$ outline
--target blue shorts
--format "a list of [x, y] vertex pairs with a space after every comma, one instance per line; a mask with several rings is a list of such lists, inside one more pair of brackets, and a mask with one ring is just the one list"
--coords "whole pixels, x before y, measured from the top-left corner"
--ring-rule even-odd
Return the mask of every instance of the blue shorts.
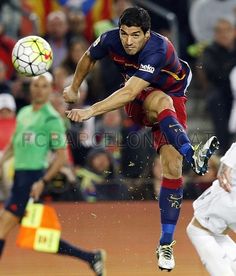
[[12, 187], [10, 196], [5, 203], [4, 208], [12, 213], [16, 216], [21, 218], [22, 217], [23, 217], [25, 212], [25, 208], [29, 199], [29, 193], [30, 195], [32, 185], [41, 178], [44, 174], [44, 170], [20, 170], [15, 172], [14, 178], [14, 182]]

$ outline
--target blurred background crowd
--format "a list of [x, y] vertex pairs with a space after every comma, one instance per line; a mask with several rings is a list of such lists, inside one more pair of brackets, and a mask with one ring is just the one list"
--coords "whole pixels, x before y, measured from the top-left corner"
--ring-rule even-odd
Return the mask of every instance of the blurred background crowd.
[[[95, 40], [101, 33], [117, 26], [119, 17], [123, 10], [133, 5], [138, 5], [148, 10], [152, 19], [152, 29], [168, 37], [174, 44], [181, 58], [189, 62], [193, 72], [193, 80], [188, 92], [188, 130], [193, 144], [199, 143], [201, 139], [205, 140], [214, 133], [221, 142], [220, 150], [210, 160], [208, 173], [201, 177], [193, 174], [187, 165], [184, 166], [185, 199], [195, 198], [207, 188], [216, 177], [220, 156], [224, 153], [235, 138], [236, 128], [236, 68], [236, 0], [132, 0], [6, 0], [1, 0], [0, 5], [0, 154], [8, 143], [15, 128], [17, 112], [24, 106], [30, 103], [29, 79], [16, 74], [11, 61], [11, 52], [17, 40], [22, 37], [33, 34], [44, 37], [51, 45], [54, 57], [51, 72], [54, 78], [51, 103], [64, 119], [67, 130], [68, 150], [68, 161], [61, 171], [46, 188], [43, 197], [48, 200], [66, 200], [95, 202], [101, 200], [154, 200], [158, 195], [162, 173], [158, 156], [152, 147], [152, 134], [149, 128], [141, 128], [126, 117], [123, 110], [115, 110], [97, 118], [93, 118], [83, 123], [72, 123], [65, 118], [66, 108], [88, 106], [104, 98], [117, 89], [122, 81], [121, 77], [112, 63], [106, 59], [99, 61], [80, 89], [81, 96], [79, 102], [70, 107], [65, 104], [62, 97], [63, 88], [70, 83], [78, 61], [91, 42]], [[4, 164], [4, 172], [0, 181], [0, 200], [4, 200], [9, 193], [14, 169], [14, 159]]]

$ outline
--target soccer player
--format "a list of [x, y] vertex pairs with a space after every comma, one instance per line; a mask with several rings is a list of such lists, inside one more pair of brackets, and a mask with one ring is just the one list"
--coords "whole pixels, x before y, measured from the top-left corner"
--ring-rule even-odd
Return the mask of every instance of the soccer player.
[[233, 143], [230, 148], [221, 159], [221, 165], [218, 174], [218, 179], [213, 182], [212, 186], [205, 191], [193, 204], [194, 210], [194, 216], [187, 228], [187, 233], [199, 256], [202, 262], [211, 276], [236, 276], [236, 244], [227, 234], [227, 230], [230, 229], [236, 232], [236, 143]]
[[65, 88], [63, 95], [66, 102], [76, 101], [79, 96], [77, 92], [80, 85], [97, 60], [109, 56], [117, 66], [124, 78], [124, 86], [108, 97], [88, 108], [82, 109], [73, 109], [65, 113], [73, 121], [81, 122], [90, 118], [124, 106], [128, 115], [138, 124], [153, 127], [154, 145], [160, 153], [163, 172], [163, 177], [159, 200], [161, 215], [162, 232], [159, 246], [157, 250], [158, 266], [162, 269], [170, 270], [174, 268], [173, 246], [175, 242], [173, 237], [180, 211], [183, 193], [182, 182], [182, 166], [183, 156], [189, 162], [196, 173], [201, 175], [206, 173], [208, 160], [218, 146], [218, 141], [216, 137], [211, 137], [203, 146], [193, 147], [185, 131], [186, 127], [186, 98], [185, 93], [191, 79], [191, 71], [187, 63], [179, 59], [173, 46], [168, 39], [150, 30], [150, 17], [146, 10], [138, 7], [131, 7], [124, 11], [119, 20], [119, 28], [104, 33], [90, 46], [78, 63], [71, 86]]
[[[15, 171], [14, 181], [10, 196], [6, 202], [4, 208], [0, 215], [0, 257], [4, 248], [6, 238], [10, 231], [17, 225], [24, 214], [26, 205], [31, 195], [37, 201], [42, 192], [46, 183], [50, 181], [57, 173], [64, 164], [66, 159], [66, 153], [65, 130], [63, 120], [49, 102], [49, 97], [52, 90], [52, 77], [50, 73], [46, 73], [40, 76], [33, 77], [31, 81], [30, 88], [32, 99], [32, 104], [21, 109], [17, 117], [16, 130], [11, 141], [0, 160], [0, 173], [4, 162], [13, 156]], [[102, 249], [92, 252], [85, 251], [72, 245], [61, 239], [59, 245], [58, 254], [72, 256], [87, 262], [97, 276], [104, 276], [105, 272]], [[47, 170], [47, 155], [51, 149], [55, 152], [55, 159]]]

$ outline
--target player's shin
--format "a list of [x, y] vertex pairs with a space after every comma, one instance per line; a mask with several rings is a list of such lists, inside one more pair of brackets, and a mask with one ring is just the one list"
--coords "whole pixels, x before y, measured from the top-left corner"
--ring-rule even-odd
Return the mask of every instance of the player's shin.
[[163, 178], [159, 199], [159, 203], [161, 215], [162, 232], [160, 240], [160, 245], [169, 244], [173, 241], [173, 237], [176, 225], [179, 217], [182, 200], [183, 194], [182, 182], [182, 178], [176, 179], [171, 179]]
[[173, 238], [175, 227], [177, 223], [180, 211], [183, 194], [182, 182], [182, 178], [176, 179], [171, 179], [163, 178], [162, 185], [160, 192], [159, 203], [161, 215], [162, 233], [161, 232], [160, 244], [156, 251], [158, 263], [158, 267], [163, 270], [171, 271], [175, 266], [175, 262], [173, 252], [173, 246], [175, 242]]

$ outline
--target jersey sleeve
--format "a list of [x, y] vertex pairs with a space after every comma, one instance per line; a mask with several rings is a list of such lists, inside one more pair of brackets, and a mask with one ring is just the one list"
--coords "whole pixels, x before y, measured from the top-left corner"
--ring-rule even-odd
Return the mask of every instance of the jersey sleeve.
[[153, 53], [146, 56], [140, 59], [140, 66], [138, 70], [136, 72], [134, 76], [135, 76], [144, 80], [150, 83], [152, 83], [157, 77], [162, 67], [163, 67], [165, 55], [161, 52], [157, 53]]
[[47, 119], [46, 125], [48, 130], [49, 136], [49, 148], [51, 149], [55, 149], [66, 148], [66, 138], [65, 127], [62, 119], [58, 117], [54, 116], [56, 117], [51, 117]]
[[107, 43], [106, 43], [108, 38], [107, 37], [107, 33], [104, 33], [95, 40], [89, 48], [89, 50], [88, 50], [92, 59], [97, 60], [102, 59], [104, 57], [108, 54], [108, 50]]
[[236, 143], [233, 143], [230, 148], [221, 159], [221, 163], [222, 162], [228, 166], [228, 167], [232, 168], [236, 168]]

